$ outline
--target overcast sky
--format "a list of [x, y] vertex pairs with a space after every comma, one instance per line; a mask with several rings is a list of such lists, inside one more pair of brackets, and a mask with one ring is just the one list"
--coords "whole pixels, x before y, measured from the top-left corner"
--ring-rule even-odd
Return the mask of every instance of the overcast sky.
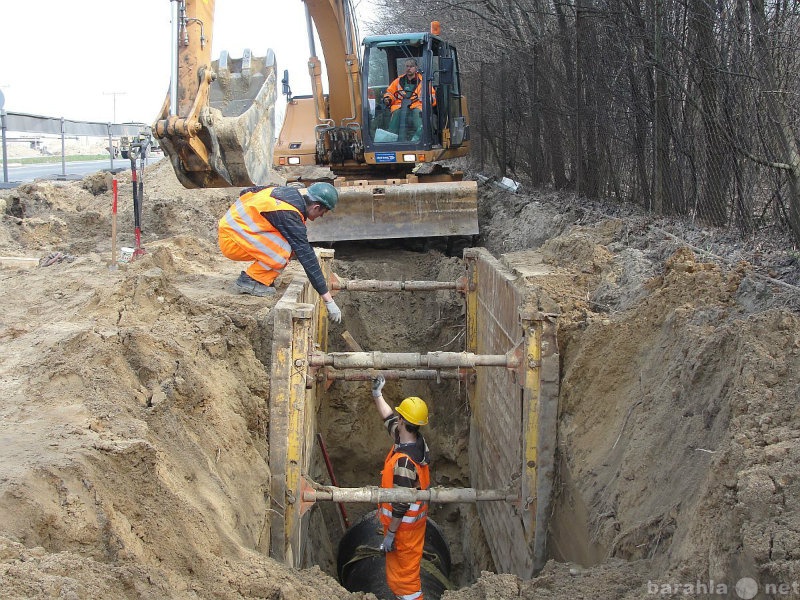
[[[169, 88], [170, 36], [170, 0], [75, 0], [3, 0], [0, 10], [0, 88], [5, 98], [5, 111], [101, 122], [152, 122], [158, 114]], [[301, 0], [217, 0], [216, 5], [212, 58], [216, 59], [221, 50], [227, 50], [232, 58], [241, 57], [242, 49], [249, 47], [256, 56], [264, 56], [268, 47], [275, 51], [279, 73], [288, 68], [294, 95], [310, 93], [306, 63], [309, 54], [303, 4]], [[362, 22], [361, 36], [367, 33]], [[283, 101], [278, 88], [278, 104]]]

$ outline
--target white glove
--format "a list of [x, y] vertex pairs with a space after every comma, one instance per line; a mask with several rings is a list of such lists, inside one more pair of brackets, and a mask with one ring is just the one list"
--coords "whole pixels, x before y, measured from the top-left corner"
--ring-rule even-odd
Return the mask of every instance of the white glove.
[[385, 384], [385, 379], [381, 374], [372, 380], [372, 392], [373, 398], [377, 398], [376, 399], [382, 395], [382, 390]]
[[342, 314], [340, 309], [333, 299], [329, 301], [325, 301], [325, 305], [327, 310], [330, 321], [334, 323], [341, 323], [342, 318]]
[[378, 549], [383, 552], [391, 552], [395, 550], [395, 532], [387, 531], [383, 540]]

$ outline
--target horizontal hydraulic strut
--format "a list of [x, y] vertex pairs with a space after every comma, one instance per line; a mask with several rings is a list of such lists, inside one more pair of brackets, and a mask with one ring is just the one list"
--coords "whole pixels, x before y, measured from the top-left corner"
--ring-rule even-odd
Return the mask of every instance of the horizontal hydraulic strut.
[[496, 501], [519, 502], [519, 495], [510, 494], [508, 490], [491, 489], [487, 490], [477, 490], [473, 488], [431, 488], [427, 490], [419, 490], [408, 488], [382, 488], [375, 486], [370, 486], [358, 488], [343, 488], [326, 486], [322, 488], [305, 487], [303, 491], [303, 501], [307, 502], [326, 501], [362, 503], [400, 502], [411, 502], [424, 501], [434, 503], [472, 503], [486, 501]]
[[312, 353], [310, 357], [310, 366], [315, 367], [331, 366], [337, 369], [405, 369], [424, 368], [431, 369], [454, 368], [473, 368], [479, 366], [505, 367], [511, 369], [516, 369], [520, 364], [520, 357], [513, 351], [507, 354], [491, 355], [481, 355], [465, 352], [434, 352], [425, 354], [417, 353], [385, 353], [376, 351], [372, 352]]
[[471, 373], [463, 370], [457, 371], [419, 370], [385, 370], [377, 371], [373, 369], [365, 370], [349, 370], [345, 372], [339, 372], [328, 369], [324, 371], [320, 370], [317, 375], [318, 381], [332, 381], [336, 380], [355, 381], [370, 381], [378, 375], [382, 375], [387, 380], [433, 380], [437, 381], [442, 380], [467, 380]]

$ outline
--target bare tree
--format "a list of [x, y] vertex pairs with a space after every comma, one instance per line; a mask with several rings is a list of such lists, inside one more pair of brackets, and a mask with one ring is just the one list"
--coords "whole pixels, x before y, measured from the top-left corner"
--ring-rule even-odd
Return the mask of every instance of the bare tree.
[[800, 160], [797, 125], [800, 115], [800, 52], [796, 33], [800, 27], [800, 4], [783, 0], [638, 0], [432, 0], [411, 5], [397, 0], [373, 0], [381, 19], [370, 28], [376, 32], [424, 30], [432, 19], [443, 23], [444, 36], [457, 45], [473, 122], [471, 128], [483, 168], [513, 175], [536, 186], [573, 189], [589, 197], [610, 197], [639, 204], [655, 212], [683, 215], [710, 225], [736, 227], [746, 236], [760, 227], [785, 228], [800, 242]]

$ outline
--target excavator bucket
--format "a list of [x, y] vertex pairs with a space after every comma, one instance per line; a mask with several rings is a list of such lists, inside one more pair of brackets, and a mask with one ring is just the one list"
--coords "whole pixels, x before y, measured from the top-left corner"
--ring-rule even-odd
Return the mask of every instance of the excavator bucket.
[[347, 185], [338, 188], [339, 200], [335, 210], [328, 213], [323, 218], [307, 223], [309, 240], [313, 242], [329, 242], [355, 240], [460, 236], [478, 235], [477, 206], [477, 183], [473, 181], [447, 181], [449, 182], [409, 183], [390, 185]]
[[153, 129], [180, 182], [187, 188], [230, 187], [243, 187], [270, 183], [273, 179], [271, 168], [274, 143], [274, 107], [276, 96], [276, 66], [274, 54], [270, 49], [265, 57], [254, 57], [249, 50], [245, 50], [241, 59], [231, 59], [226, 51], [221, 53], [219, 60], [212, 62], [210, 71], [205, 69], [199, 71], [200, 81], [196, 94], [185, 114], [169, 115], [170, 96], [166, 99], [159, 118]]

